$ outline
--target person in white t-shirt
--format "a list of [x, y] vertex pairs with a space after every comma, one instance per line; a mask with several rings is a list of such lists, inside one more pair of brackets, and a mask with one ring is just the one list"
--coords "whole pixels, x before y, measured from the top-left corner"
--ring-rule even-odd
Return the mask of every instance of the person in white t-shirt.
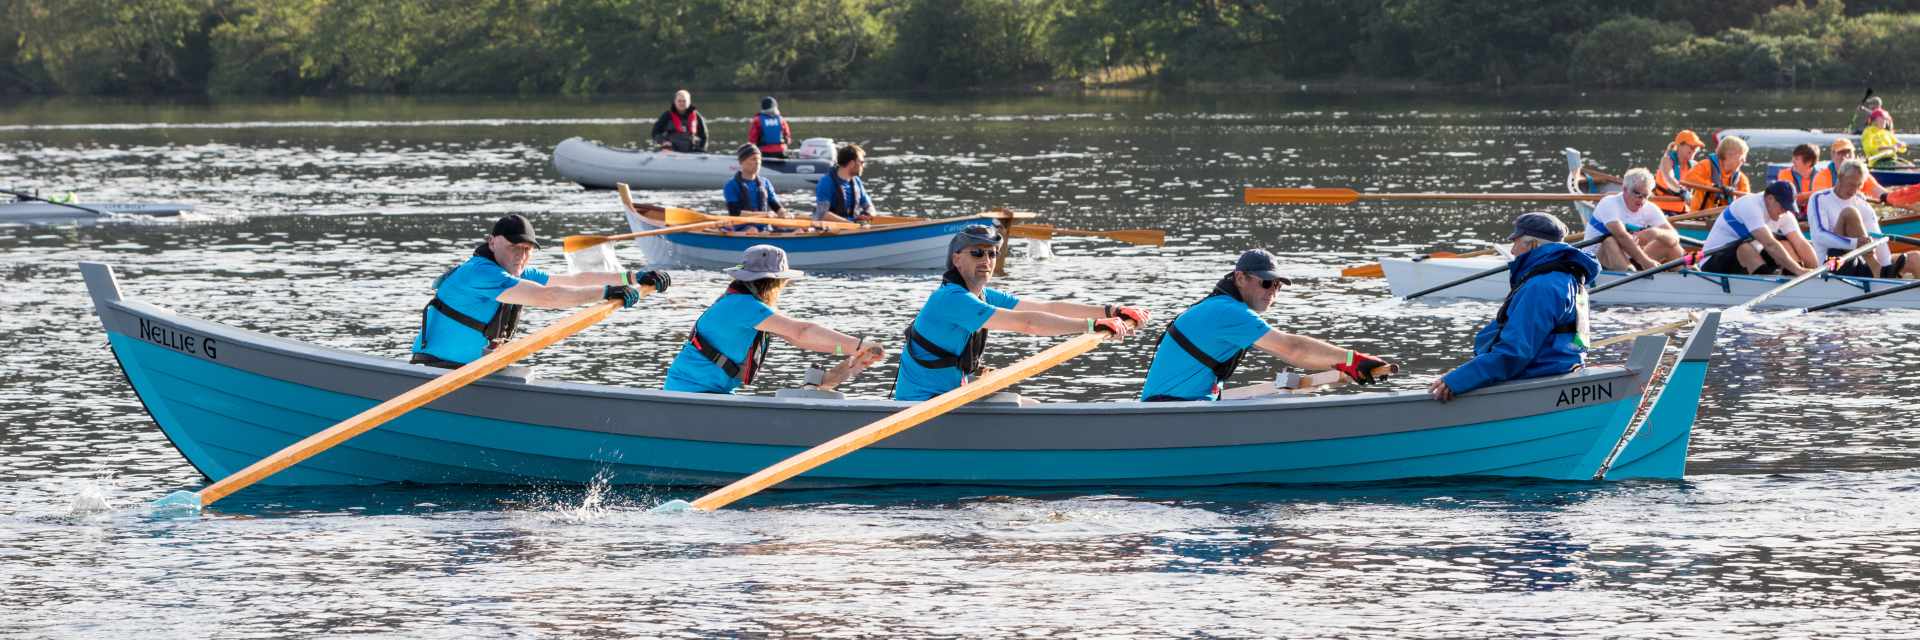
[[1649, 268], [1683, 255], [1678, 235], [1668, 222], [1665, 213], [1649, 201], [1654, 185], [1652, 173], [1642, 167], [1629, 170], [1622, 178], [1623, 189], [1620, 193], [1600, 199], [1587, 217], [1585, 234], [1587, 238], [1606, 236], [1604, 242], [1584, 248], [1585, 252], [1596, 257], [1605, 269], [1630, 271]]
[[[1705, 272], [1734, 274], [1773, 274], [1783, 271], [1791, 275], [1800, 275], [1818, 266], [1813, 247], [1800, 232], [1795, 188], [1790, 182], [1774, 181], [1762, 192], [1739, 196], [1716, 219], [1705, 242], [1704, 252], [1714, 254], [1698, 268]], [[1738, 242], [1738, 248], [1723, 251], [1719, 249]]]
[[[1837, 165], [1834, 169], [1836, 176], [1833, 188], [1815, 192], [1809, 199], [1807, 210], [1807, 228], [1817, 255], [1829, 258], [1838, 257], [1870, 242], [1875, 234], [1881, 233], [1878, 216], [1870, 201], [1864, 197], [1863, 188], [1868, 173], [1864, 163], [1858, 160], [1848, 160]], [[1895, 256], [1886, 244], [1881, 244], [1866, 256], [1857, 257], [1830, 270], [1833, 274], [1858, 277], [1907, 278], [1920, 277], [1920, 252], [1910, 251]]]

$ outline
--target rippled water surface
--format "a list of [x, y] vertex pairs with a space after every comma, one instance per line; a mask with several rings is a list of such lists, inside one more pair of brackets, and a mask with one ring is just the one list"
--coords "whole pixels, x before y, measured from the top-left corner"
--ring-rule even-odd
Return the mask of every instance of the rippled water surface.
[[[1914, 636], [1920, 574], [1920, 427], [1910, 414], [1920, 386], [1902, 366], [1920, 356], [1914, 311], [1742, 315], [1725, 325], [1698, 418], [1686, 482], [1564, 483], [1441, 481], [1336, 487], [1239, 487], [1140, 491], [906, 487], [765, 493], [720, 514], [649, 514], [670, 495], [631, 487], [248, 489], [197, 520], [151, 519], [145, 502], [203, 481], [155, 429], [107, 351], [74, 265], [83, 259], [114, 263], [127, 293], [186, 314], [328, 346], [402, 358], [432, 276], [461, 259], [498, 214], [529, 213], [546, 237], [622, 231], [614, 196], [564, 183], [549, 165], [552, 145], [573, 134], [623, 144], [642, 136], [659, 107], [615, 102], [362, 99], [164, 106], [59, 101], [0, 104], [0, 184], [77, 192], [88, 201], [187, 201], [200, 209], [185, 219], [68, 227], [0, 228], [0, 636], [217, 637], [383, 633], [411, 637], [739, 635], [866, 636]], [[873, 154], [867, 177], [883, 210], [944, 214], [1008, 205], [1064, 227], [1168, 229], [1162, 249], [1062, 239], [1050, 261], [1019, 257], [1001, 287], [1022, 295], [1143, 305], [1166, 317], [1203, 295], [1240, 249], [1269, 247], [1300, 277], [1267, 315], [1277, 326], [1397, 359], [1408, 372], [1390, 386], [1415, 389], [1462, 359], [1493, 302], [1398, 303], [1379, 280], [1338, 279], [1339, 268], [1383, 255], [1477, 247], [1494, 238], [1523, 204], [1246, 207], [1243, 186], [1361, 186], [1393, 191], [1557, 191], [1565, 171], [1559, 149], [1576, 146], [1611, 170], [1649, 162], [1677, 127], [1837, 127], [1851, 98], [1840, 94], [1199, 96], [1117, 94], [1081, 97], [781, 97], [797, 134], [863, 142]], [[718, 272], [676, 271], [673, 290], [533, 358], [542, 378], [655, 387], [691, 321], [723, 284]], [[893, 337], [937, 280], [933, 273], [820, 274], [788, 291], [782, 308], [856, 334]], [[1046, 401], [1125, 399], [1137, 394], [1150, 344], [1108, 346], [1019, 386]], [[755, 95], [702, 96], [723, 148], [740, 142]], [[1600, 308], [1594, 326], [1603, 335], [1678, 319], [1684, 308]], [[760, 390], [797, 385], [803, 354], [778, 348]], [[717, 193], [658, 192], [641, 199], [711, 210]], [[1002, 363], [1050, 341], [1001, 336], [993, 348]], [[851, 385], [853, 394], [883, 394], [894, 370], [889, 363]], [[1242, 371], [1265, 377], [1276, 362], [1256, 355]]]

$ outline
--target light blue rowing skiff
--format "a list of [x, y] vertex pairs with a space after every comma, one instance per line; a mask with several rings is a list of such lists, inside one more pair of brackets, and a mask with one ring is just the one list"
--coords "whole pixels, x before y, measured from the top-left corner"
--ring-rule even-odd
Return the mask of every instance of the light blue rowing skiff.
[[[1212, 402], [976, 403], [816, 469], [783, 487], [937, 483], [1021, 486], [1147, 486], [1346, 482], [1446, 476], [1494, 476], [1595, 480], [1625, 436], [1648, 387], [1658, 391], [1650, 409], [1605, 477], [1680, 478], [1718, 318], [1711, 313], [1689, 339], [1666, 385], [1650, 385], [1667, 338], [1639, 337], [1624, 366], [1590, 367], [1567, 375], [1496, 385], [1441, 404], [1416, 391]], [[586, 483], [600, 473], [621, 484], [714, 485], [726, 483], [911, 404], [879, 400], [706, 395], [495, 376], [476, 383], [262, 481], [270, 485], [339, 485], [401, 482], [487, 484]], [[214, 480], [444, 372], [293, 341], [187, 317], [123, 295], [109, 266], [82, 262], [81, 269], [114, 354], [132, 387], [162, 431], [197, 470]]]

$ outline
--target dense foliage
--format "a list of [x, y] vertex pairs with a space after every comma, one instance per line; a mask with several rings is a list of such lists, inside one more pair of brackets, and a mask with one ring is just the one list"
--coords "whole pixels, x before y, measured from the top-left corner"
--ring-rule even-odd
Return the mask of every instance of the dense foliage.
[[709, 89], [998, 87], [1034, 83], [1131, 80], [1247, 84], [1326, 79], [1395, 79], [1494, 84], [1580, 83], [1620, 87], [1846, 87], [1920, 82], [1920, 31], [1919, 0], [1618, 0], [1610, 3], [1548, 0], [385, 0], [0, 0], [0, 94], [312, 94], [354, 92], [575, 94], [620, 93], [684, 86]]

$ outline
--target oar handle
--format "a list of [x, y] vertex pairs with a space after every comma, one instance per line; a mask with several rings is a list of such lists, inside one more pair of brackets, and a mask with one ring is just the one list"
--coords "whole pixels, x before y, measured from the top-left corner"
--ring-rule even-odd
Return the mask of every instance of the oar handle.
[[[1589, 290], [1590, 296], [1616, 287], [1688, 264], [1690, 257], [1685, 256], [1648, 269], [1625, 276], [1617, 280], [1599, 285]], [[1741, 241], [1735, 241], [1716, 249], [1699, 254], [1698, 262], [1704, 264], [1707, 259], [1723, 251], [1731, 250], [1739, 245]]]
[[[480, 358], [377, 405], [333, 426], [309, 436], [226, 477], [198, 492], [201, 506], [207, 505], [359, 435], [493, 373], [539, 350], [597, 323], [621, 307], [621, 300], [604, 300], [523, 338], [510, 342]], [[639, 288], [644, 296], [654, 291], [650, 285]]]
[[1077, 336], [1004, 368], [999, 369], [933, 398], [816, 446], [707, 494], [692, 502], [692, 508], [709, 511], [720, 508], [824, 464], [1005, 388], [1092, 349], [1108, 338], [1108, 334], [1096, 332]]

